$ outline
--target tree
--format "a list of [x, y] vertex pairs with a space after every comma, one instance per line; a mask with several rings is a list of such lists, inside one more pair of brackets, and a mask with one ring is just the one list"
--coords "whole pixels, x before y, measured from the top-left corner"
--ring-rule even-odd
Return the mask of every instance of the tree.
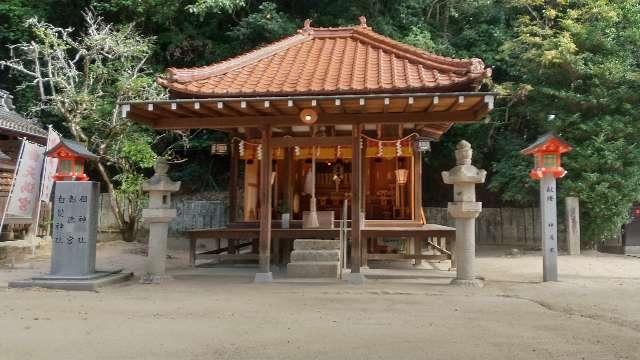
[[63, 29], [34, 18], [28, 20], [27, 26], [32, 32], [34, 40], [11, 46], [11, 59], [0, 62], [2, 66], [7, 67], [31, 78], [32, 82], [23, 84], [36, 86], [40, 101], [35, 106], [39, 111], [55, 113], [63, 119], [64, 124], [75, 139], [84, 144], [100, 157], [95, 167], [111, 195], [111, 207], [126, 240], [133, 240], [136, 234], [142, 198], [140, 184], [144, 177], [141, 171], [152, 166], [156, 156], [151, 147], [157, 136], [153, 131], [139, 126], [120, 116], [116, 107], [116, 102], [136, 98], [160, 98], [164, 93], [155, 84], [153, 75], [146, 71], [145, 64], [152, 50], [152, 40], [136, 33], [131, 25], [118, 27], [107, 24], [90, 10], [83, 13], [85, 21], [84, 33], [74, 37], [72, 29]]
[[[519, 143], [531, 142], [542, 132], [554, 130], [574, 145], [574, 151], [567, 156], [564, 163], [569, 175], [560, 183], [562, 195], [578, 196], [582, 201], [583, 237], [594, 243], [618, 233], [621, 225], [627, 222], [631, 205], [640, 200], [640, 149], [636, 142], [640, 134], [639, 113], [640, 93], [640, 2], [636, 0], [543, 1], [531, 0], [513, 1], [515, 7], [524, 10], [515, 22], [515, 35], [502, 46], [500, 55], [510, 78], [529, 88], [528, 96], [511, 115], [510, 122], [525, 122], [525, 127], [520, 132]], [[525, 182], [499, 169], [496, 176], [503, 183], [514, 182], [521, 185]], [[511, 188], [496, 186], [509, 198], [522, 191], [512, 184]], [[555, 121], [547, 121], [547, 114], [556, 114]]]

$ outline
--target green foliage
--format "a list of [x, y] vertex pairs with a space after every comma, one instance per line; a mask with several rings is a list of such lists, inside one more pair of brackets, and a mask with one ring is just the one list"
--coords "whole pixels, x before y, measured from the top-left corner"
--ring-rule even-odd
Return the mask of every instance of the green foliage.
[[241, 8], [245, 6], [246, 2], [245, 0], [196, 0], [196, 2], [192, 5], [187, 6], [187, 10], [195, 14], [203, 15], [208, 12], [219, 13], [227, 12], [228, 13], [232, 12], [237, 9]]
[[[640, 45], [637, 34], [640, 23], [640, 8], [637, 0], [610, 1], [602, 0], [583, 1], [550, 4], [532, 1], [519, 1], [517, 6], [525, 6], [528, 10], [517, 19], [513, 37], [502, 46], [500, 56], [511, 76], [532, 89], [519, 112], [526, 117], [527, 140], [532, 141], [537, 134], [553, 129], [576, 147], [563, 161], [569, 174], [560, 183], [563, 194], [578, 196], [582, 200], [584, 238], [595, 242], [619, 232], [620, 226], [626, 222], [631, 204], [640, 200], [640, 160], [636, 140], [640, 134], [637, 105], [639, 101], [640, 82], [638, 78]], [[558, 120], [552, 123], [544, 122], [544, 116], [555, 113]], [[514, 175], [499, 172], [502, 184]], [[508, 197], [516, 192], [506, 191]]]
[[277, 39], [290, 35], [295, 32], [297, 25], [287, 14], [278, 11], [276, 4], [269, 2], [264, 2], [259, 6], [258, 10], [240, 21], [228, 34], [233, 39], [239, 44], [246, 40], [250, 44], [254, 44]]

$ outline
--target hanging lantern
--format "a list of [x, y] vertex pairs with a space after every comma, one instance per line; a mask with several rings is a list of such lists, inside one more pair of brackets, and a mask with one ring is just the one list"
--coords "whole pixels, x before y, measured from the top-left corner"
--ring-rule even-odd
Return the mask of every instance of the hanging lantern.
[[422, 152], [426, 152], [431, 150], [430, 143], [433, 140], [427, 137], [421, 137], [415, 140], [415, 145], [416, 151]]
[[211, 146], [211, 154], [218, 155], [224, 155], [228, 154], [228, 144], [226, 143], [213, 143]]
[[302, 122], [308, 125], [311, 125], [317, 122], [318, 118], [318, 115], [316, 111], [312, 109], [303, 109], [300, 113], [299, 117]]
[[406, 169], [398, 169], [396, 170], [395, 171], [396, 181], [398, 185], [403, 185], [407, 184], [408, 178], [408, 170]]

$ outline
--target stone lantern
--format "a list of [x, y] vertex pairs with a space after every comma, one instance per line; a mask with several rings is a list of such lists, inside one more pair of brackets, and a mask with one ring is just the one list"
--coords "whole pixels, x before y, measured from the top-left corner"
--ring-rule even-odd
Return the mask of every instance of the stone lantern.
[[143, 183], [142, 190], [149, 193], [149, 206], [142, 211], [143, 221], [149, 225], [149, 234], [148, 253], [145, 274], [141, 281], [144, 283], [157, 283], [170, 278], [165, 272], [166, 266], [167, 241], [168, 231], [168, 224], [172, 219], [176, 217], [176, 209], [170, 208], [171, 202], [171, 193], [179, 190], [181, 182], [174, 182], [167, 176], [168, 164], [164, 158], [159, 157], [154, 167], [155, 171], [155, 175], [151, 178]]
[[475, 184], [485, 183], [486, 171], [477, 168], [471, 164], [472, 152], [471, 144], [464, 140], [457, 143], [455, 154], [457, 165], [449, 171], [442, 172], [444, 184], [454, 184], [454, 201], [448, 203], [448, 212], [455, 219], [456, 233], [456, 246], [454, 254], [457, 265], [457, 275], [451, 284], [480, 287], [483, 283], [475, 277], [475, 220], [479, 215], [482, 209], [482, 202], [476, 202]]

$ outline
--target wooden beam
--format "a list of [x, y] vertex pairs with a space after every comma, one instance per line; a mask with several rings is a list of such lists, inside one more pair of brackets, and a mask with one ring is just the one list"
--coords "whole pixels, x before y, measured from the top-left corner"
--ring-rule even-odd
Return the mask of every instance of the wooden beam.
[[362, 251], [361, 246], [361, 223], [360, 219], [361, 207], [361, 203], [360, 198], [362, 173], [361, 169], [362, 161], [362, 150], [360, 146], [361, 136], [361, 125], [354, 125], [352, 132], [352, 155], [351, 194], [352, 192], [351, 201], [351, 234], [352, 242], [351, 255], [352, 259], [351, 264], [351, 273], [360, 273]]
[[231, 117], [238, 116], [245, 116], [247, 115], [243, 113], [230, 106], [226, 105], [223, 101], [220, 101], [216, 102], [216, 107], [217, 111], [223, 114], [225, 114]]
[[429, 112], [433, 110], [433, 109], [439, 102], [439, 98], [440, 97], [436, 96], [434, 97], [433, 97], [431, 102], [426, 109], [425, 112]]
[[[395, 113], [377, 114], [372, 113], [358, 114], [332, 114], [326, 113], [321, 115], [318, 120], [317, 125], [369, 124], [391, 124], [408, 123], [423, 124], [449, 122], [462, 123], [474, 123], [487, 113], [485, 106], [481, 111], [433, 112]], [[298, 116], [227, 116], [223, 117], [178, 117], [155, 119], [156, 129], [214, 128], [258, 127], [267, 124], [273, 126], [290, 126], [302, 124]], [[135, 114], [130, 112], [129, 117], [134, 118]]]
[[262, 127], [262, 157], [260, 165], [260, 187], [259, 191], [260, 209], [260, 227], [259, 250], [259, 260], [260, 272], [265, 273], [270, 273], [271, 231], [271, 214], [272, 210], [271, 203], [272, 192], [271, 189], [272, 157], [272, 148], [271, 144], [272, 130], [270, 125], [266, 125]]
[[273, 147], [282, 147], [305, 146], [303, 147], [312, 146], [335, 146], [340, 145], [347, 146], [351, 145], [352, 141], [351, 136], [320, 137], [290, 137], [280, 137], [272, 138], [271, 142]]

